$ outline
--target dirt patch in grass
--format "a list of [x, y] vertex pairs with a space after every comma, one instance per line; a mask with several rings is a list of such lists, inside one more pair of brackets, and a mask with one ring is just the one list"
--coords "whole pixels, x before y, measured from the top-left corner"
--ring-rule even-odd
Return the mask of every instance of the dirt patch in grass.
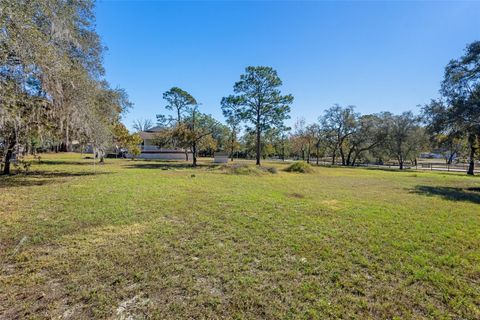
[[302, 199], [306, 197], [302, 194], [298, 193], [290, 193], [286, 195], [289, 197], [293, 198]]
[[140, 319], [144, 318], [143, 310], [147, 307], [150, 302], [149, 298], [145, 298], [140, 294], [136, 295], [132, 298], [127, 299], [121, 302], [116, 309], [116, 315], [118, 320]]

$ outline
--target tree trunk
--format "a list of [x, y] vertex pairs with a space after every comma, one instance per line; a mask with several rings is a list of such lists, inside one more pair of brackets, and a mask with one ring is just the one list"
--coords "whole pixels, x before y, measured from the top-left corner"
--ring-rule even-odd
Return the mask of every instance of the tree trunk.
[[261, 134], [259, 126], [257, 126], [256, 139], [256, 165], [260, 165], [261, 164], [260, 160], [261, 156]]
[[356, 161], [358, 157], [358, 153], [355, 153], [353, 157], [351, 165], [354, 166], [355, 166]]
[[68, 119], [66, 124], [65, 141], [65, 150], [66, 152], [70, 152], [71, 150], [70, 146], [69, 133], [69, 128]]
[[319, 163], [319, 147], [317, 144], [316, 151], [316, 164], [318, 167]]
[[453, 161], [453, 159], [455, 155], [455, 153], [451, 153], [449, 156], [447, 163], [449, 165], [451, 165]]
[[351, 162], [351, 157], [354, 149], [350, 149], [347, 156], [346, 163], [347, 166], [350, 166]]
[[307, 149], [307, 162], [309, 165], [310, 161], [310, 144], [308, 144]]
[[231, 162], [233, 162], [234, 158], [234, 145], [236, 138], [235, 140], [234, 136], [232, 132], [231, 141], [231, 155], [230, 153], [231, 158]]
[[197, 158], [196, 154], [197, 154], [196, 142], [194, 141], [192, 145], [192, 151], [193, 167], [196, 167], [197, 165]]
[[99, 162], [100, 164], [104, 164], [105, 152], [103, 150], [99, 150]]
[[473, 139], [469, 139], [470, 149], [469, 163], [469, 167], [467, 173], [469, 175], [474, 175], [475, 162], [475, 158], [476, 148], [475, 148]]
[[27, 140], [26, 145], [25, 143], [25, 147], [23, 151], [23, 156], [30, 154], [31, 150], [31, 144], [30, 140]]
[[343, 147], [341, 145], [340, 147], [340, 153], [342, 161], [342, 166], [345, 166], [346, 165], [345, 156], [343, 151]]
[[10, 174], [10, 169], [11, 159], [13, 155], [13, 148], [9, 148], [7, 151], [5, 158], [5, 164], [3, 174], [8, 175]]
[[13, 156], [13, 152], [15, 148], [16, 142], [16, 134], [17, 133], [13, 132], [10, 138], [10, 141], [8, 145], [6, 154], [5, 159], [5, 165], [3, 170], [3, 174], [8, 175], [10, 174], [11, 160]]

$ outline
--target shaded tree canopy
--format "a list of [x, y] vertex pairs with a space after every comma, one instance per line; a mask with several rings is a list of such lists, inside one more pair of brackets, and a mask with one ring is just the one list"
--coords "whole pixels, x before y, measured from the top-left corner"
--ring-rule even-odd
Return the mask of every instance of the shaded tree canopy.
[[106, 143], [111, 140], [114, 124], [120, 120], [120, 114], [132, 106], [127, 95], [123, 89], [111, 89], [103, 78], [102, 54], [104, 49], [95, 30], [94, 2], [90, 0], [67, 1], [55, 0], [29, 1], [14, 1], [0, 0], [0, 154], [4, 164], [4, 173], [9, 173], [11, 159], [14, 152], [18, 155], [34, 151], [39, 144], [45, 147], [53, 147], [57, 150], [69, 151], [73, 139], [90, 144], [97, 149], [105, 149]]
[[439, 100], [433, 100], [423, 108], [423, 112], [427, 125], [427, 129], [431, 134], [438, 135], [445, 135], [451, 140], [463, 137], [467, 139], [470, 151], [470, 160], [468, 174], [473, 175], [474, 171], [475, 161], [479, 148], [480, 130], [480, 41], [476, 41], [468, 45], [463, 56], [458, 59], [451, 60], [445, 69], [444, 78], [440, 92], [443, 99]]

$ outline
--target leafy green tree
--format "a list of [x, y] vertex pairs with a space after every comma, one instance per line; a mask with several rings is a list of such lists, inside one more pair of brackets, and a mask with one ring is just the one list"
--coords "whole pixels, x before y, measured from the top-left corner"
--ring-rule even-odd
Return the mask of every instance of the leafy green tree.
[[163, 94], [163, 99], [165, 99], [168, 103], [165, 108], [176, 113], [177, 117], [176, 118], [177, 123], [181, 122], [183, 114], [189, 109], [187, 108], [197, 105], [195, 98], [185, 91], [177, 87], [173, 87], [169, 90]]
[[404, 162], [410, 160], [416, 161], [415, 160], [419, 153], [426, 143], [426, 136], [424, 130], [420, 125], [420, 117], [416, 116], [411, 112], [405, 112], [399, 115], [394, 115], [387, 113], [384, 114], [384, 120], [388, 128], [388, 134], [384, 142], [384, 146], [388, 151], [391, 157], [395, 158], [398, 161], [400, 170], [404, 169]]
[[322, 127], [325, 132], [326, 138], [330, 146], [333, 166], [336, 162], [337, 153], [341, 155], [342, 165], [346, 165], [346, 158], [345, 145], [348, 141], [347, 139], [353, 135], [356, 131], [359, 114], [354, 111], [354, 106], [343, 107], [337, 104], [336, 104], [325, 111], [323, 116], [318, 119]]
[[233, 96], [229, 96], [222, 98], [221, 103], [222, 112], [224, 116], [229, 127], [230, 135], [228, 143], [229, 148], [230, 152], [231, 161], [233, 161], [234, 153], [239, 147], [238, 138], [238, 134], [240, 130], [240, 125], [242, 120], [241, 107], [241, 98]]
[[186, 148], [190, 149], [192, 152], [193, 167], [197, 166], [197, 160], [199, 147], [214, 148], [216, 147], [215, 139], [213, 137], [215, 131], [221, 127], [220, 123], [210, 116], [199, 112], [198, 110], [198, 106], [195, 106], [189, 109], [189, 115], [172, 129], [173, 138]]
[[273, 129], [275, 132], [276, 142], [275, 144], [277, 153], [284, 162], [286, 157], [290, 151], [290, 148], [288, 136], [289, 132], [291, 129], [290, 127], [286, 126], [283, 123]]
[[475, 162], [480, 144], [480, 51], [480, 41], [476, 41], [468, 45], [463, 56], [455, 60], [451, 60], [445, 69], [445, 73], [440, 92], [446, 100], [434, 100], [423, 108], [423, 112], [427, 123], [427, 129], [432, 134], [439, 134], [447, 136], [451, 139], [458, 138], [467, 138], [469, 149], [469, 166], [467, 174], [474, 175]]
[[248, 128], [254, 131], [256, 136], [255, 144], [256, 164], [260, 166], [262, 152], [261, 151], [261, 144], [262, 134], [267, 130], [273, 127], [281, 125], [285, 119], [289, 119], [290, 105], [293, 101], [293, 95], [282, 95], [280, 89], [282, 82], [273, 68], [260, 66], [255, 68], [251, 66], [246, 68], [245, 73], [240, 76], [240, 81], [236, 82], [234, 86], [234, 91], [241, 107], [240, 112], [242, 119], [252, 126]]
[[305, 118], [298, 118], [295, 122], [293, 127], [294, 129], [292, 136], [290, 140], [293, 147], [293, 151], [297, 156], [303, 160], [305, 160], [306, 156], [307, 145], [306, 132], [306, 122]]
[[15, 150], [31, 150], [31, 141], [39, 141], [45, 145], [50, 144], [57, 150], [69, 151], [72, 139], [76, 139], [93, 145], [97, 149], [102, 149], [111, 136], [112, 124], [125, 109], [126, 96], [123, 90], [112, 90], [102, 78], [104, 71], [101, 63], [103, 48], [95, 29], [94, 2], [90, 0], [64, 1], [58, 0], [26, 1], [12, 1], [0, 0], [0, 144], [5, 173], [9, 172], [11, 158]]
[[[319, 123], [314, 123], [306, 126], [306, 133], [308, 137], [309, 149], [309, 154], [312, 154], [311, 148], [314, 148], [314, 152], [316, 159], [316, 164], [319, 165], [319, 158], [325, 153], [324, 132], [321, 127]], [[308, 157], [308, 163], [310, 163], [310, 157]]]
[[363, 115], [358, 117], [355, 132], [347, 139], [346, 148], [346, 156], [345, 165], [355, 165], [356, 162], [362, 154], [382, 144], [387, 137], [388, 131], [388, 127], [383, 116], [381, 115]]
[[442, 155], [448, 165], [452, 164], [454, 159], [461, 156], [465, 153], [468, 148], [468, 142], [464, 137], [452, 135], [446, 135], [438, 134], [433, 136], [433, 140], [432, 143], [434, 147], [438, 148], [438, 150]]
[[130, 154], [131, 154], [133, 159], [141, 153], [139, 146], [142, 142], [142, 139], [138, 133], [130, 134], [127, 128], [121, 123], [119, 122], [114, 125], [113, 133], [114, 135], [114, 142], [117, 147], [127, 149]]

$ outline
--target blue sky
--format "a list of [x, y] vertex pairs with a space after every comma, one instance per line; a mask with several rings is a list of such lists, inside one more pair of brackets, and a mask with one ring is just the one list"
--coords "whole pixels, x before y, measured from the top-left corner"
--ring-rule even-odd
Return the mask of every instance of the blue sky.
[[444, 68], [450, 59], [460, 56], [468, 43], [480, 39], [480, 2], [331, 2], [219, 1], [215, 2], [111, 1], [98, 1], [97, 6], [97, 30], [108, 50], [105, 56], [106, 78], [112, 85], [125, 88], [135, 106], [124, 118], [124, 123], [130, 128], [134, 119], [147, 118], [155, 119], [156, 113], [165, 113], [162, 93], [175, 85], [189, 92], [201, 103], [203, 111], [223, 120], [220, 109], [220, 99], [232, 92], [232, 86], [247, 65], [265, 65], [275, 67], [284, 83], [282, 92], [294, 94], [290, 123], [300, 116], [312, 122], [334, 103], [356, 105], [359, 112], [366, 113], [389, 111], [396, 113], [408, 110], [417, 110], [416, 106], [438, 96], [438, 91]]

